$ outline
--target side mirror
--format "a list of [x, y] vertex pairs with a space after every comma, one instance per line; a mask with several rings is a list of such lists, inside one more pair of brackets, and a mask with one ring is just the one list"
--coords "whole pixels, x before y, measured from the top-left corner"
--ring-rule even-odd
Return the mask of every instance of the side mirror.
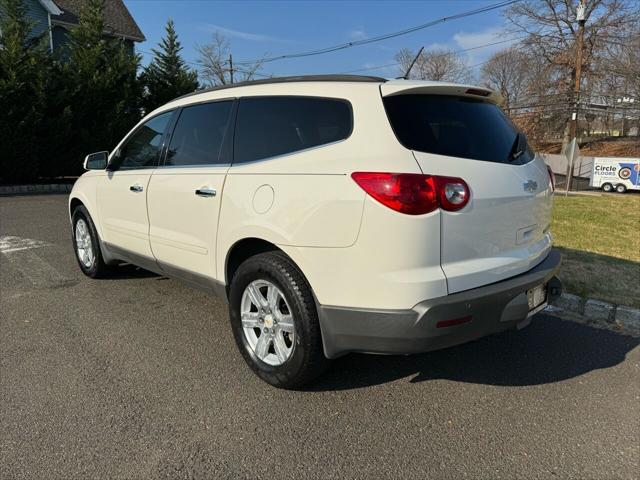
[[105, 170], [107, 166], [108, 162], [108, 151], [102, 151], [100, 152], [93, 153], [86, 156], [83, 165], [85, 170]]

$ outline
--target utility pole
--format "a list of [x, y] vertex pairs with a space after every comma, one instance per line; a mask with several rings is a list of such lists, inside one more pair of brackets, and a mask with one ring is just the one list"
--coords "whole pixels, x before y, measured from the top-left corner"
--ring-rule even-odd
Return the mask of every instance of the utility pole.
[[230, 76], [230, 83], [233, 84], [234, 82], [234, 72], [233, 65], [232, 56], [233, 55], [229, 54]]
[[576, 57], [575, 80], [573, 95], [573, 109], [570, 126], [570, 138], [575, 147], [571, 149], [572, 153], [572, 158], [568, 161], [566, 188], [568, 192], [572, 184], [573, 168], [573, 159], [577, 145], [578, 121], [578, 114], [580, 99], [581, 80], [583, 57], [584, 35], [585, 24], [586, 4], [588, 0], [581, 0], [576, 11], [576, 19], [578, 22], [578, 29], [576, 41]]
[[586, 0], [581, 0], [577, 8], [576, 17], [579, 26], [578, 29], [576, 43], [576, 65], [574, 91], [574, 110], [572, 114], [572, 120], [570, 134], [570, 138], [576, 138], [577, 134], [577, 128], [578, 120], [577, 118], [580, 98], [581, 80], [583, 57], [583, 55], [585, 20]]

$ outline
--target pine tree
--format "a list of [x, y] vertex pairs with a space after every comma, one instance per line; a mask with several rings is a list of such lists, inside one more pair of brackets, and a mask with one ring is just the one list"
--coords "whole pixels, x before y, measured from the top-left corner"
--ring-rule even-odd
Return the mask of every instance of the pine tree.
[[154, 56], [151, 62], [144, 70], [141, 76], [141, 80], [144, 85], [143, 107], [146, 113], [181, 95], [192, 92], [198, 88], [197, 72], [189, 69], [180, 54], [182, 48], [175, 30], [173, 21], [169, 19], [166, 26], [166, 35], [159, 45], [159, 49], [152, 49]]
[[136, 75], [140, 57], [129, 54], [120, 39], [105, 37], [103, 16], [104, 0], [89, 0], [80, 14], [79, 26], [69, 31], [69, 42], [68, 59], [62, 66], [62, 74], [66, 83], [65, 87], [74, 141], [68, 143], [64, 158], [67, 172], [79, 172], [82, 158], [87, 154], [99, 150], [110, 150], [139, 119], [141, 114], [139, 106], [140, 88]]
[[10, 183], [32, 181], [38, 177], [41, 160], [41, 140], [37, 134], [43, 119], [42, 108], [45, 98], [47, 73], [49, 66], [44, 39], [31, 34], [33, 25], [27, 21], [26, 11], [22, 0], [0, 0], [0, 9], [3, 13], [0, 40], [0, 181]]

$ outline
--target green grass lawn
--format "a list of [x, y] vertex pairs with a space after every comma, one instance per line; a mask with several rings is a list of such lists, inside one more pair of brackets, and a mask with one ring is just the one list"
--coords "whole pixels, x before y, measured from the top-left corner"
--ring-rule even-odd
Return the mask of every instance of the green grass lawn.
[[627, 193], [622, 195], [613, 194], [598, 196], [555, 196], [554, 201], [554, 209], [552, 231], [555, 246], [561, 249], [563, 256], [563, 264], [559, 276], [563, 283], [565, 291], [585, 297], [601, 299], [608, 302], [636, 307], [640, 307], [640, 194]]

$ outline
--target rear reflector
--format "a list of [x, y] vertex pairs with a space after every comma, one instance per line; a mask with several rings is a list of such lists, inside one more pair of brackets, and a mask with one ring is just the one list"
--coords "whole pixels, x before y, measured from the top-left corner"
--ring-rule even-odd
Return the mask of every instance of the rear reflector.
[[436, 328], [445, 328], [454, 326], [470, 322], [472, 320], [472, 316], [471, 315], [456, 319], [444, 320], [438, 321], [436, 324]]
[[368, 194], [387, 207], [398, 212], [413, 215], [420, 215], [429, 213], [439, 208], [449, 211], [457, 211], [463, 208], [469, 202], [470, 194], [469, 188], [465, 181], [460, 178], [417, 174], [407, 174], [368, 172], [354, 172], [351, 176], [356, 183]]

